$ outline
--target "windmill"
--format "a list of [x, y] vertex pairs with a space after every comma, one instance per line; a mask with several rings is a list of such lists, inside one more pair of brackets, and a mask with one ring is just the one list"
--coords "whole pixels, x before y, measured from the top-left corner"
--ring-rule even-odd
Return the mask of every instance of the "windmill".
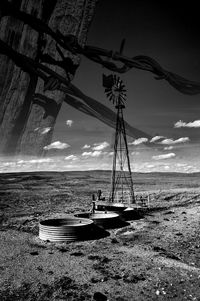
[[114, 149], [113, 161], [111, 181], [111, 187], [109, 199], [109, 202], [116, 203], [124, 203], [129, 205], [135, 202], [133, 187], [133, 183], [130, 164], [129, 154], [127, 140], [126, 135], [126, 131], [123, 116], [123, 109], [125, 109], [126, 94], [126, 90], [122, 80], [117, 76], [112, 74], [108, 76], [103, 75], [103, 85], [105, 88], [105, 93], [108, 99], [114, 104], [117, 111], [116, 124], [115, 134]]

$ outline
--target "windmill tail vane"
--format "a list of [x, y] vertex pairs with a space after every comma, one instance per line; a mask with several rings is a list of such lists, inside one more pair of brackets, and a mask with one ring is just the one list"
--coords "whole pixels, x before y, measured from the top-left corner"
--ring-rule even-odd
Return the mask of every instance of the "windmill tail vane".
[[111, 89], [114, 83], [114, 81], [113, 74], [108, 75], [108, 76], [104, 74], [103, 75], [103, 87], [109, 89], [110, 87]]

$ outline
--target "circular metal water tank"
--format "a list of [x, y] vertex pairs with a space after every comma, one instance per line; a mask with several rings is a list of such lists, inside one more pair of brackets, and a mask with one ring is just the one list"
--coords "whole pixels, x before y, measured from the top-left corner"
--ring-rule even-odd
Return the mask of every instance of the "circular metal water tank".
[[122, 212], [120, 216], [122, 218], [125, 220], [134, 220], [141, 219], [144, 215], [144, 210], [143, 212], [142, 208], [133, 207], [129, 207], [127, 208], [123, 211]]
[[49, 219], [41, 221], [40, 220], [39, 227], [39, 238], [43, 240], [48, 240], [53, 242], [74, 241], [87, 239], [89, 236], [90, 231], [93, 225], [93, 221], [92, 220], [83, 218], [67, 217], [68, 218], [56, 219]]
[[118, 214], [113, 212], [108, 212], [98, 211], [93, 212], [95, 213], [87, 212], [75, 214], [76, 217], [79, 217], [91, 219], [97, 226], [100, 226], [106, 229], [113, 228], [118, 225], [121, 221]]
[[96, 204], [95, 205], [97, 210], [111, 211], [117, 213], [117, 214], [121, 214], [121, 212], [125, 210], [128, 206], [127, 204], [112, 202], [96, 202]]

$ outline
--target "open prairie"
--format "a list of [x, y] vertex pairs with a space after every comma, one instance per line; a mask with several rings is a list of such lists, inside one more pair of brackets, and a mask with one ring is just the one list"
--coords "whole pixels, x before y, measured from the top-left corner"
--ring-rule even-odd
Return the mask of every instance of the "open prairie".
[[149, 174], [133, 174], [135, 195], [150, 194], [150, 207], [142, 219], [135, 220], [129, 220], [125, 227], [108, 230], [108, 236], [97, 239], [67, 243], [54, 243], [41, 241], [38, 236], [38, 225], [40, 220], [51, 217], [63, 217], [91, 209], [92, 195], [99, 189], [108, 193], [110, 186], [110, 171], [87, 171], [82, 172], [44, 172], [0, 174], [0, 265], [0, 300], [42, 300], [108, 300], [112, 301], [171, 300], [200, 300], [200, 174], [153, 173]]

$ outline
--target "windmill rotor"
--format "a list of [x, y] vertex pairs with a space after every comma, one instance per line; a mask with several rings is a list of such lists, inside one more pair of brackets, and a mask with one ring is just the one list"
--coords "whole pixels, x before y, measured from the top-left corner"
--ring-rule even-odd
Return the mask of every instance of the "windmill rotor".
[[108, 99], [116, 105], [122, 104], [124, 105], [125, 100], [126, 102], [126, 91], [125, 86], [123, 82], [119, 77], [114, 74], [114, 75], [104, 76], [103, 79], [103, 85], [105, 88], [105, 93]]

